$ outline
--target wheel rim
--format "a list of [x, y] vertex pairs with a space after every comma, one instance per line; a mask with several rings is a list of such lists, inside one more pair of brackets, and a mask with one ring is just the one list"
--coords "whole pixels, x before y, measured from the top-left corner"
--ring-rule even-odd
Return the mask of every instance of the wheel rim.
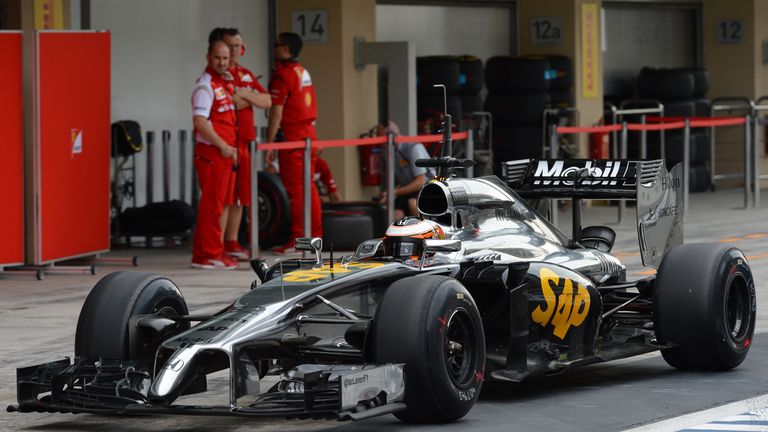
[[735, 275], [729, 282], [726, 292], [724, 305], [725, 309], [725, 320], [726, 330], [733, 342], [739, 344], [743, 343], [748, 336], [750, 325], [751, 327], [751, 306], [749, 290], [745, 280], [739, 275]]
[[444, 342], [444, 346], [445, 364], [448, 374], [455, 385], [460, 387], [464, 386], [472, 379], [475, 370], [474, 366], [476, 362], [475, 331], [470, 315], [465, 309], [460, 308], [453, 311], [447, 321]]

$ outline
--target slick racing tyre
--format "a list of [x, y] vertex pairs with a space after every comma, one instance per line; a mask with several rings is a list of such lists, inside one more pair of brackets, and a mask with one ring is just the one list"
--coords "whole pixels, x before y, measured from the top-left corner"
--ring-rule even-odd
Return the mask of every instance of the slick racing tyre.
[[137, 315], [155, 314], [159, 316], [189, 315], [187, 305], [178, 288], [170, 279], [154, 274], [137, 272], [123, 271], [109, 274], [100, 280], [89, 293], [81, 310], [77, 325], [75, 339], [75, 356], [127, 360], [136, 360], [145, 365], [151, 366], [158, 346], [164, 340], [171, 336], [189, 328], [189, 322], [177, 323], [168, 334], [159, 335], [149, 329], [138, 329], [130, 332], [131, 318]]
[[674, 247], [667, 252], [662, 261], [655, 284], [655, 311], [654, 324], [658, 341], [674, 345], [660, 351], [667, 363], [676, 368], [686, 370], [727, 370], [736, 367], [745, 359], [751, 344], [755, 326], [756, 308], [755, 287], [752, 272], [743, 253], [732, 246], [715, 244], [689, 244]]
[[480, 316], [474, 301], [468, 291], [456, 280], [449, 277], [433, 275], [421, 275], [396, 281], [387, 289], [377, 311], [372, 330], [371, 353], [375, 363], [405, 363], [405, 399], [406, 409], [395, 414], [399, 419], [409, 422], [447, 422], [456, 420], [466, 415], [478, 398], [483, 381], [485, 358], [485, 340]]

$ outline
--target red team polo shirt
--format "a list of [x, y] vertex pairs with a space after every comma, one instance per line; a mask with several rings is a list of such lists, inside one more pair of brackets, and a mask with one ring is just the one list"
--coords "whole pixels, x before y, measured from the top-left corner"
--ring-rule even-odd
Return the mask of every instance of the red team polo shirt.
[[[250, 141], [256, 139], [253, 108], [250, 104], [248, 107], [237, 110], [237, 117], [238, 141]], [[253, 89], [261, 93], [267, 93], [267, 91], [257, 80], [250, 71], [238, 64], [229, 70], [234, 79], [233, 83], [236, 88]]]
[[290, 133], [292, 128], [305, 126], [314, 122], [317, 118], [317, 101], [311, 78], [307, 70], [296, 61], [282, 61], [276, 63], [276, 69], [269, 84], [273, 105], [284, 105], [281, 126], [286, 134]]
[[[233, 96], [234, 86], [208, 66], [205, 71], [197, 81], [192, 97], [193, 115], [207, 117], [219, 137], [232, 146], [236, 146], [237, 132], [235, 106]], [[196, 133], [196, 140], [201, 143], [210, 144], [201, 134]]]

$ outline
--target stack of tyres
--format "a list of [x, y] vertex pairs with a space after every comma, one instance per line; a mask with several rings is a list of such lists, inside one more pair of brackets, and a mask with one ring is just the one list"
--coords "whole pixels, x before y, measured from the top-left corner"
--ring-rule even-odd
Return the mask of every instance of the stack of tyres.
[[541, 157], [544, 139], [543, 118], [543, 111], [554, 107], [565, 108], [574, 105], [571, 90], [573, 76], [572, 63], [569, 58], [561, 56], [530, 56], [520, 57], [498, 56], [490, 58], [486, 65], [486, 85], [489, 91], [485, 103], [485, 109], [493, 114], [493, 137], [494, 167], [498, 171], [501, 162], [516, 159]]
[[[437, 133], [445, 111], [452, 116], [454, 128], [461, 129], [463, 116], [471, 116], [473, 112], [482, 110], [483, 103], [481, 94], [484, 84], [483, 64], [481, 59], [470, 55], [456, 56], [426, 56], [417, 58], [417, 115], [420, 126], [420, 133]], [[433, 86], [443, 84], [446, 88], [446, 99], [444, 100], [442, 89]]]
[[[654, 69], [645, 67], [641, 70], [638, 80], [638, 94], [640, 98], [659, 100], [664, 106], [666, 117], [710, 117], [710, 102], [706, 97], [709, 87], [709, 78], [706, 69], [696, 68]], [[705, 191], [711, 187], [709, 174], [710, 156], [709, 131], [704, 128], [691, 129], [690, 144], [690, 176], [689, 191], [694, 192]], [[669, 168], [683, 161], [683, 130], [674, 130], [665, 133], [665, 158]], [[648, 134], [648, 157], [660, 156], [660, 141], [657, 133]]]

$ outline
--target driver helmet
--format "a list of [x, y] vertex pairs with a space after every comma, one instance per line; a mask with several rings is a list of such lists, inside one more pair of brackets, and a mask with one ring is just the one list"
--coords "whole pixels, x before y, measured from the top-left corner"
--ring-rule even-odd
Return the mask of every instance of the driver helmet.
[[408, 216], [396, 221], [388, 227], [384, 239], [384, 244], [385, 254], [395, 258], [417, 260], [421, 259], [424, 251], [424, 240], [429, 239], [445, 239], [446, 237], [442, 227], [434, 221], [421, 219], [413, 216]]

